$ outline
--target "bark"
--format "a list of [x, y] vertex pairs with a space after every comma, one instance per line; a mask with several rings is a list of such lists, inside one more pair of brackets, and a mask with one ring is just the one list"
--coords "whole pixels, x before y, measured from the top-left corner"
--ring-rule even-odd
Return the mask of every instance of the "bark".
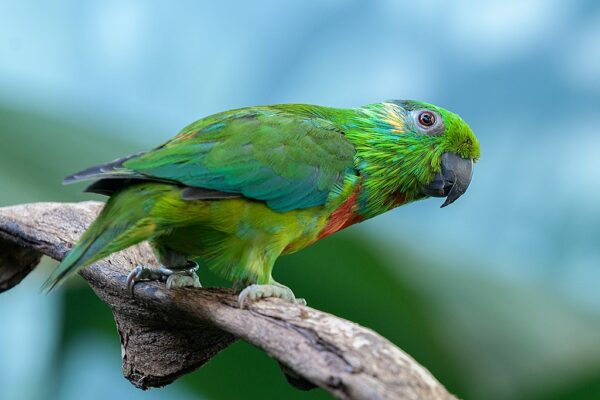
[[[167, 385], [183, 375], [201, 366], [237, 339], [242, 339], [258, 347], [279, 362], [290, 383], [299, 388], [307, 389], [317, 386], [342, 399], [455, 399], [429, 372], [403, 351], [375, 332], [351, 322], [309, 307], [293, 305], [277, 299], [262, 300], [242, 309], [238, 308], [236, 295], [229, 289], [180, 289], [166, 290], [162, 283], [137, 283], [133, 297], [126, 291], [126, 275], [136, 264], [157, 265], [148, 245], [144, 243], [115, 254], [81, 271], [83, 277], [102, 301], [112, 309], [121, 339], [123, 375], [136, 386], [143, 389]], [[16, 285], [37, 265], [42, 254], [60, 261], [101, 209], [101, 202], [78, 203], [39, 203], [0, 208], [0, 293]]]

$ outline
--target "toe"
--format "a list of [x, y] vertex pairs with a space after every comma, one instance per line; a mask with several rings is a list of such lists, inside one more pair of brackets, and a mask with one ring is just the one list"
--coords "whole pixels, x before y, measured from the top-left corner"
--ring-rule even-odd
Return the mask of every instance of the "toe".
[[190, 275], [173, 274], [167, 278], [166, 285], [167, 289], [189, 287], [201, 287], [201, 285], [198, 277], [196, 274]]
[[247, 301], [255, 301], [263, 298], [274, 297], [288, 301], [295, 304], [306, 305], [306, 301], [303, 299], [296, 299], [291, 289], [283, 285], [279, 284], [262, 285], [256, 284], [252, 284], [241, 291], [238, 297], [238, 303], [241, 309], [243, 308]]
[[193, 278], [192, 287], [201, 288], [202, 288], [202, 286], [198, 276], [195, 274], [191, 277]]

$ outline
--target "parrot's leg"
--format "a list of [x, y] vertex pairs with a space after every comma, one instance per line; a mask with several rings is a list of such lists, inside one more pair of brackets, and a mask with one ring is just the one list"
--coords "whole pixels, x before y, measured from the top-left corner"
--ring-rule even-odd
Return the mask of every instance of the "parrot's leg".
[[127, 283], [128, 289], [132, 294], [135, 283], [141, 281], [155, 281], [166, 282], [167, 289], [185, 287], [202, 287], [196, 272], [199, 268], [198, 264], [192, 261], [188, 261], [185, 267], [181, 268], [167, 268], [163, 266], [158, 267], [138, 266], [131, 271], [127, 278]]
[[299, 305], [306, 305], [305, 299], [296, 297], [291, 289], [271, 279], [270, 284], [251, 284], [241, 291], [238, 297], [238, 304], [242, 309], [247, 301], [255, 301], [263, 298], [274, 297], [280, 298]]
[[190, 261], [188, 262], [195, 265], [191, 268], [172, 270], [174, 272], [166, 279], [166, 285], [167, 289], [175, 288], [188, 287], [195, 287], [202, 288], [199, 278], [196, 272], [199, 267], [197, 263]]
[[127, 286], [131, 293], [133, 293], [133, 288], [136, 282], [148, 280], [155, 281], [166, 282], [167, 289], [185, 287], [202, 287], [196, 272], [199, 268], [198, 264], [187, 259], [185, 255], [160, 246], [154, 245], [155, 252], [161, 265], [160, 267], [138, 266], [131, 271], [127, 278]]
[[245, 277], [234, 283], [234, 288], [245, 288], [239, 293], [238, 300], [239, 307], [243, 308], [246, 303], [256, 301], [264, 298], [275, 297], [280, 298], [295, 304], [306, 305], [305, 299], [297, 299], [291, 289], [275, 281], [272, 277], [272, 271], [275, 261], [287, 243], [283, 243], [280, 247], [268, 246], [272, 251], [268, 253], [264, 252], [264, 242], [257, 246], [249, 248], [242, 260], [246, 272]]

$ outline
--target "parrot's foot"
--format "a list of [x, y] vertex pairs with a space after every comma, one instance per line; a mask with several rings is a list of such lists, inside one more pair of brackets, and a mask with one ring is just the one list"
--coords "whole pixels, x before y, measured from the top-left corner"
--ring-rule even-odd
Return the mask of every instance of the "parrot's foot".
[[199, 267], [197, 263], [189, 261], [185, 269], [170, 269], [162, 266], [158, 268], [145, 266], [138, 266], [131, 271], [127, 278], [127, 286], [129, 291], [133, 294], [133, 289], [135, 284], [140, 281], [155, 281], [166, 282], [167, 289], [187, 287], [202, 287], [198, 276], [196, 273]]
[[241, 291], [238, 297], [238, 303], [240, 308], [243, 308], [247, 301], [255, 301], [264, 298], [275, 297], [283, 299], [295, 304], [302, 305], [306, 305], [305, 299], [301, 298], [296, 298], [291, 289], [276, 282], [272, 284], [252, 284]]

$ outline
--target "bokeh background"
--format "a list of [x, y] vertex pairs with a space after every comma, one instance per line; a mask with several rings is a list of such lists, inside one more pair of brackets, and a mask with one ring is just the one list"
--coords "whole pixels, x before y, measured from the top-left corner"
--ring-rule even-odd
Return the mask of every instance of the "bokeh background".
[[[600, 395], [600, 99], [600, 3], [596, 1], [513, 0], [475, 1], [357, 1], [343, 0], [179, 2], [130, 0], [1, 1], [0, 6], [0, 205], [39, 201], [81, 201], [95, 197], [80, 193], [81, 187], [61, 187], [62, 177], [81, 168], [158, 145], [194, 119], [222, 110], [251, 105], [296, 102], [348, 107], [395, 98], [417, 98], [454, 110], [466, 119], [481, 140], [482, 155], [467, 195], [441, 211], [439, 198], [409, 205], [342, 232], [279, 262], [274, 274], [313, 306], [373, 328], [410, 353], [456, 394], [467, 399], [599, 399]], [[207, 365], [166, 388], [140, 392], [121, 377], [119, 343], [110, 312], [79, 278], [49, 296], [41, 295], [38, 288], [54, 263], [48, 260], [16, 289], [0, 295], [0, 399], [282, 399], [328, 398], [324, 391], [299, 392], [287, 385], [275, 362], [249, 344], [237, 343]], [[200, 272], [204, 283], [221, 284], [206, 271]]]

